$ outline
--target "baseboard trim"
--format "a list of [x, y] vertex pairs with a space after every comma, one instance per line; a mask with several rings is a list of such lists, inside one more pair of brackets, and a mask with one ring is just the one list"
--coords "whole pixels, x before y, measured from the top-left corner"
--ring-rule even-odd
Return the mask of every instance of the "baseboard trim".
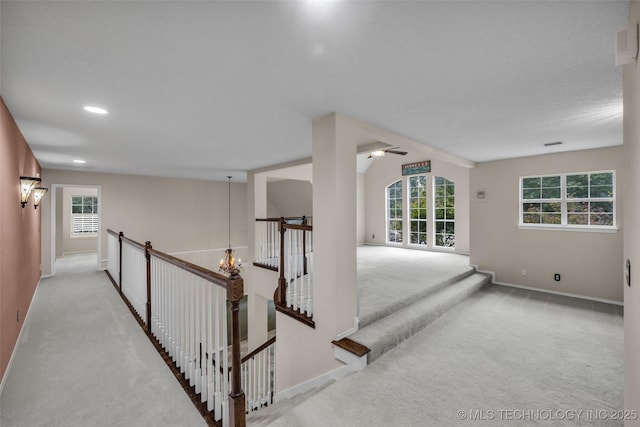
[[354, 370], [349, 365], [345, 365], [319, 376], [306, 381], [283, 391], [276, 393], [274, 397], [274, 401], [277, 402], [284, 400], [290, 399], [300, 394], [305, 393], [311, 390], [325, 385], [333, 381], [338, 381]]
[[604, 303], [621, 306], [625, 306], [623, 302], [612, 300], [576, 294], [562, 292], [539, 288], [523, 286], [504, 282], [500, 282], [495, 280], [496, 276], [494, 271], [483, 270], [479, 269], [477, 265], [472, 265], [476, 270], [477, 272], [492, 275], [492, 283], [497, 285], [516, 288], [525, 290], [534, 291], [550, 294], [569, 297], [586, 300]]
[[335, 340], [338, 341], [351, 335], [358, 331], [359, 327], [359, 317], [355, 317], [354, 320], [354, 325], [351, 329], [344, 331], [336, 336]]
[[41, 280], [39, 280], [30, 302], [28, 308], [27, 312], [23, 320], [21, 328], [14, 347], [11, 354], [8, 364], [1, 381], [0, 382], [0, 396], [2, 396], [8, 375], [11, 369], [18, 347], [22, 341], [25, 328], [30, 317], [31, 312], [31, 308], [38, 292]]

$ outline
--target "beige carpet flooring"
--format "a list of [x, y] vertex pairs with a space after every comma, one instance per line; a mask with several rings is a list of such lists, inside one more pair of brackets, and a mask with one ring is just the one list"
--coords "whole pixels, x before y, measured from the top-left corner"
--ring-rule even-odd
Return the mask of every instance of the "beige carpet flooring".
[[66, 257], [57, 262], [57, 276], [41, 280], [0, 399], [0, 427], [88, 427], [205, 426], [206, 424], [116, 292], [104, 272], [96, 270], [96, 258], [95, 254]]

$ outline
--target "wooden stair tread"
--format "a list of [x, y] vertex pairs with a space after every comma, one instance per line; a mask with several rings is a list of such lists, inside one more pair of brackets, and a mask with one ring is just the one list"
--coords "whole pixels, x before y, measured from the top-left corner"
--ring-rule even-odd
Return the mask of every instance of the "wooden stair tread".
[[349, 352], [359, 357], [361, 357], [369, 353], [371, 350], [367, 347], [348, 338], [344, 338], [337, 341], [336, 340], [332, 341], [332, 344]]

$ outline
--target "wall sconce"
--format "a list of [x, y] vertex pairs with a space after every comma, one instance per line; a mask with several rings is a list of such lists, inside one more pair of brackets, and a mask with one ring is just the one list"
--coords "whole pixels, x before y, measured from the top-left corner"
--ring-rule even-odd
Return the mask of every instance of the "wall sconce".
[[36, 177], [30, 177], [20, 176], [21, 200], [21, 205], [23, 209], [25, 207], [32, 192], [35, 186], [41, 182], [41, 179]]
[[49, 189], [41, 187], [37, 187], [33, 189], [34, 199], [34, 209], [38, 209], [37, 208], [40, 204], [40, 202], [42, 198], [48, 190]]

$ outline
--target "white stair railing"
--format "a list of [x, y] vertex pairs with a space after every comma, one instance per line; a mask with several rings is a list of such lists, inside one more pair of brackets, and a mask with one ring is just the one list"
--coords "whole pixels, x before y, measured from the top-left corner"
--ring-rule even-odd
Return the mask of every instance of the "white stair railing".
[[275, 336], [264, 344], [243, 358], [241, 366], [242, 386], [246, 396], [246, 413], [253, 412], [273, 404], [275, 377]]
[[147, 320], [146, 307], [146, 267], [145, 246], [140, 244], [125, 237], [122, 237], [122, 257], [121, 276], [122, 294], [123, 294], [146, 325]]
[[[140, 319], [145, 331], [172, 369], [177, 368], [176, 377], [187, 391], [190, 386], [195, 389], [194, 403], [197, 399], [207, 409], [217, 425], [239, 427], [245, 425], [245, 396], [242, 390], [240, 346], [239, 304], [244, 294], [243, 278], [236, 274], [228, 276], [208, 270], [186, 261], [153, 249], [150, 242], [141, 244], [108, 229], [108, 274], [135, 315]], [[229, 325], [227, 318], [228, 313], [231, 319]]]
[[118, 234], [110, 230], [107, 234], [108, 257], [107, 266], [107, 270], [116, 283], [120, 284], [120, 243]]
[[285, 272], [284, 276], [286, 280], [287, 286], [286, 298], [287, 306], [309, 317], [313, 316], [313, 282], [312, 278], [313, 264], [313, 234], [310, 226], [302, 225], [287, 225], [284, 237], [284, 266]]
[[[201, 402], [206, 402], [209, 411], [213, 410], [218, 421], [222, 418], [222, 414], [227, 412], [227, 397], [229, 393], [229, 368], [228, 355], [226, 290], [192, 273], [156, 257], [151, 254], [151, 291], [153, 311], [151, 317], [151, 332], [165, 349], [181, 372], [200, 396]], [[229, 420], [226, 416], [223, 422]]]
[[279, 233], [278, 228], [280, 219], [257, 219], [255, 232], [256, 246], [255, 263], [277, 269], [278, 267], [280, 253], [279, 242]]

